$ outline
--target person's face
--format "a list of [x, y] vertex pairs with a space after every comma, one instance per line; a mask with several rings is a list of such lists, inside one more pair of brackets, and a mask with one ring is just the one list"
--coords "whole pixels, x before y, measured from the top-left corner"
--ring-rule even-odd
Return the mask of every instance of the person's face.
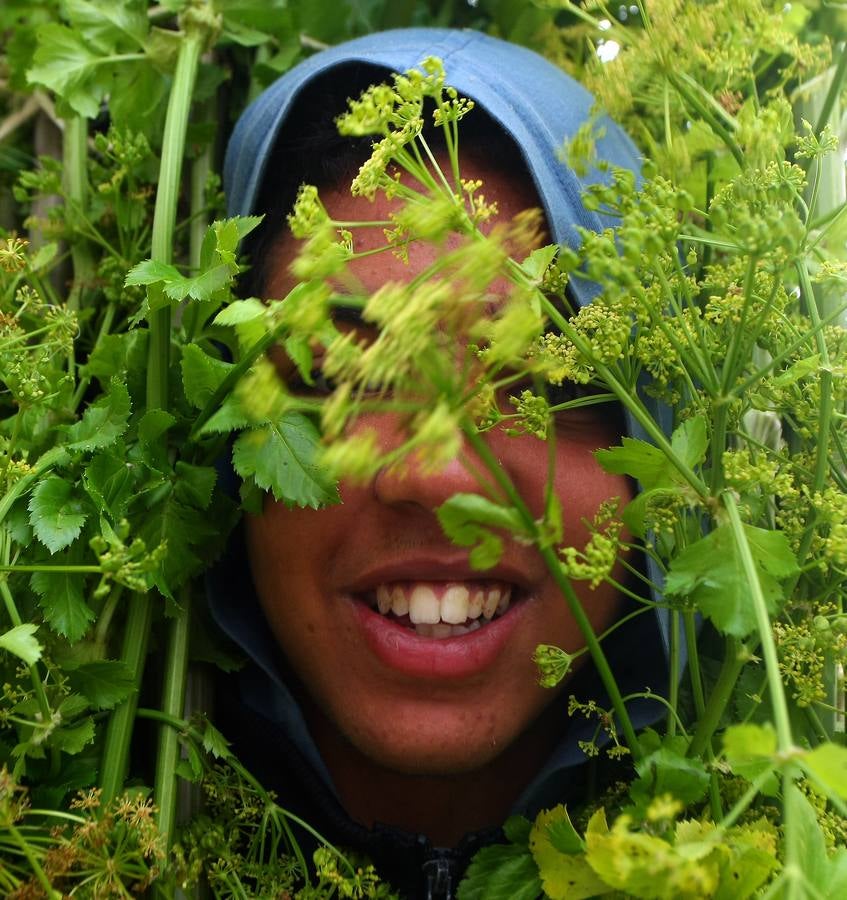
[[[445, 774], [476, 770], [494, 759], [531, 726], [557, 693], [540, 687], [532, 657], [538, 643], [550, 643], [572, 652], [585, 644], [561, 596], [535, 548], [507, 538], [501, 561], [483, 573], [469, 568], [467, 550], [453, 545], [442, 533], [433, 511], [456, 492], [481, 492], [473, 473], [481, 465], [467, 446], [459, 457], [433, 475], [412, 459], [403, 472], [383, 468], [366, 486], [341, 485], [342, 504], [321, 510], [291, 509], [267, 497], [262, 515], [247, 518], [246, 531], [253, 575], [261, 605], [283, 653], [315, 705], [346, 740], [375, 763], [397, 772]], [[627, 479], [600, 470], [592, 451], [619, 442], [617, 418], [609, 406], [599, 405], [561, 415], [555, 443], [555, 489], [563, 507], [566, 543], [581, 547], [589, 535], [581, 520], [592, 518], [601, 502], [617, 495], [625, 503], [632, 495]], [[541, 515], [548, 470], [548, 446], [532, 436], [514, 437], [495, 427], [484, 438], [536, 517]], [[373, 292], [388, 280], [407, 281], [433, 261], [434, 248], [414, 247], [407, 266], [387, 252], [355, 260], [351, 267], [366, 289]], [[538, 202], [526, 185], [482, 165], [465, 164], [462, 176], [484, 179], [486, 197], [499, 203], [501, 222]], [[371, 204], [340, 189], [320, 192], [334, 220], [385, 219], [392, 205], [383, 198]], [[592, 591], [582, 582], [575, 587], [596, 630], [603, 629], [616, 617], [620, 597], [606, 583]], [[275, 249], [266, 295], [282, 297], [293, 284], [288, 269], [298, 243], [287, 234]], [[360, 425], [373, 429], [386, 447], [400, 440], [398, 420], [384, 413], [366, 415]], [[356, 245], [359, 250], [383, 240], [376, 228]]]

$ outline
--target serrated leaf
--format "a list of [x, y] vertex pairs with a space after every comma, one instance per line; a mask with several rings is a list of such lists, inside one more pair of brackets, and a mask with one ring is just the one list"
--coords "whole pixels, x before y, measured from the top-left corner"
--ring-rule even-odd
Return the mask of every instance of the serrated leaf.
[[319, 443], [319, 435], [313, 423], [303, 415], [295, 412], [287, 412], [279, 421], [245, 431], [235, 441], [232, 458], [234, 467], [242, 478], [252, 477], [258, 486], [273, 493], [275, 499], [292, 506], [318, 508], [338, 501], [337, 488], [332, 478], [316, 462]]
[[251, 423], [249, 416], [245, 413], [243, 406], [234, 396], [229, 395], [214, 414], [206, 421], [199, 431], [200, 437], [212, 434], [223, 434], [242, 429], [248, 427]]
[[705, 458], [709, 443], [705, 417], [701, 416], [696, 416], [691, 419], [687, 420], [675, 429], [671, 437], [671, 444], [674, 451], [683, 462], [691, 468], [701, 463]]
[[537, 900], [541, 892], [541, 882], [537, 867], [529, 850], [523, 846], [511, 844], [486, 847], [475, 855], [457, 891], [457, 900]]
[[129, 270], [124, 281], [125, 286], [156, 284], [162, 282], [166, 283], [172, 280], [182, 278], [181, 274], [175, 266], [159, 261], [148, 259], [140, 262]]
[[[742, 638], [756, 629], [755, 611], [750, 600], [750, 591], [735, 537], [729, 525], [722, 525], [685, 549], [671, 562], [665, 584], [665, 595], [695, 607], [710, 619], [720, 631]], [[778, 580], [797, 572], [797, 563], [784, 534], [745, 525], [744, 529], [755, 563], [763, 595], [770, 613], [777, 612], [784, 595]]]
[[71, 641], [79, 640], [85, 633], [89, 625], [95, 618], [95, 612], [86, 604], [83, 592], [83, 577], [78, 574], [37, 572], [31, 576], [31, 586], [39, 596], [45, 620], [54, 631], [66, 637]]
[[78, 34], [70, 28], [56, 23], [49, 23], [39, 27], [38, 46], [33, 58], [34, 64], [27, 74], [27, 80], [32, 84], [39, 84], [49, 88], [64, 99], [76, 113], [93, 119], [98, 113], [101, 101], [105, 93], [105, 86], [97, 83], [99, 56], [91, 52]]
[[141, 443], [148, 446], [154, 443], [176, 423], [177, 419], [172, 413], [161, 409], [150, 409], [145, 412], [138, 423], [138, 436]]
[[69, 684], [73, 690], [84, 696], [93, 709], [110, 709], [130, 696], [136, 689], [133, 673], [124, 662], [109, 660], [97, 660], [80, 666], [66, 672]]
[[69, 545], [78, 538], [87, 518], [87, 511], [83, 502], [73, 494], [71, 483], [55, 475], [51, 475], [37, 484], [29, 501], [30, 521], [36, 536], [48, 549], [53, 554]]
[[117, 378], [113, 377], [110, 381], [110, 385], [108, 393], [86, 409], [82, 419], [68, 429], [69, 448], [79, 450], [92, 450], [111, 446], [126, 430], [131, 410], [131, 402], [126, 386]]
[[213, 320], [215, 325], [232, 326], [252, 321], [265, 315], [267, 311], [266, 305], [256, 298], [248, 298], [230, 304], [220, 311]]
[[499, 561], [503, 548], [502, 538], [491, 529], [503, 530], [513, 534], [526, 535], [526, 529], [516, 509], [503, 506], [477, 494], [461, 493], [454, 495], [437, 508], [437, 516], [444, 533], [451, 541], [459, 546], [472, 548], [468, 558], [473, 568], [482, 570], [493, 566]]
[[178, 476], [175, 483], [175, 492], [178, 499], [200, 509], [206, 509], [211, 501], [213, 492], [217, 479], [217, 471], [212, 467], [190, 465], [182, 461], [177, 461], [175, 465], [175, 471]]
[[8, 630], [0, 635], [0, 648], [9, 652], [21, 659], [28, 665], [34, 665], [41, 657], [43, 648], [34, 636], [39, 626], [31, 623], [24, 623]]
[[604, 470], [613, 474], [623, 474], [637, 479], [645, 490], [658, 486], [665, 479], [667, 468], [667, 459], [661, 450], [645, 441], [623, 436], [621, 446], [595, 451], [594, 455], [600, 465]]
[[71, 24], [78, 32], [84, 35], [87, 42], [105, 54], [110, 52], [116, 45], [123, 44], [141, 49], [149, 26], [147, 18], [144, 14], [139, 3], [125, 0], [121, 3], [107, 2], [93, 2], [93, 0], [65, 0], [65, 8]]
[[647, 806], [654, 798], [667, 794], [671, 795], [687, 806], [699, 801], [705, 794], [709, 783], [709, 775], [702, 760], [686, 757], [682, 749], [678, 752], [671, 746], [663, 746], [642, 758], [637, 765], [638, 779], [633, 782], [630, 788], [630, 795], [640, 812], [646, 811]]
[[206, 721], [204, 725], [203, 736], [203, 746], [206, 751], [216, 758], [227, 758], [231, 756], [229, 748], [229, 743], [220, 731], [213, 726], [210, 722]]
[[575, 830], [563, 805], [558, 805], [553, 809], [540, 813], [536, 819], [529, 838], [529, 846], [540, 874], [545, 896], [555, 900], [583, 900], [606, 891], [607, 886], [590, 867], [584, 855], [584, 843]]
[[73, 755], [81, 752], [85, 746], [93, 741], [95, 736], [94, 723], [90, 716], [70, 726], [56, 728], [50, 736], [49, 741], [50, 745], [67, 753]]
[[128, 462], [125, 457], [115, 455], [107, 450], [95, 455], [84, 471], [82, 483], [84, 488], [99, 512], [108, 511], [116, 518], [123, 517], [127, 504], [134, 494], [134, 474], [135, 464]]
[[184, 392], [187, 400], [198, 409], [203, 409], [219, 386], [235, 365], [211, 357], [195, 344], [188, 344], [183, 347], [181, 365]]

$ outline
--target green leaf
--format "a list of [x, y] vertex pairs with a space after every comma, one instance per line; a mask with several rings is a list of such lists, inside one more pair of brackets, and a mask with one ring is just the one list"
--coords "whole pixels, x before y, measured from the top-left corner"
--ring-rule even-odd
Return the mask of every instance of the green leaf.
[[175, 484], [175, 492], [177, 499], [197, 508], [205, 510], [210, 504], [215, 484], [217, 480], [217, 471], [212, 467], [197, 466], [186, 463], [180, 460], [175, 463], [175, 470], [177, 477]]
[[[614, 474], [624, 474], [637, 479], [645, 492], [662, 487], [671, 487], [680, 480], [678, 474], [666, 455], [660, 449], [649, 443], [639, 439], [623, 437], [620, 447], [596, 450], [594, 455], [603, 469]], [[689, 467], [694, 467], [704, 460], [709, 445], [705, 419], [700, 415], [683, 423], [675, 429], [671, 437], [671, 445], [676, 455]]]
[[545, 896], [555, 900], [582, 900], [604, 893], [608, 887], [590, 867], [584, 855], [585, 844], [572, 825], [565, 806], [559, 805], [539, 814], [532, 828], [529, 840], [529, 846], [540, 873]]
[[32, 588], [40, 596], [40, 604], [46, 621], [53, 630], [73, 641], [79, 640], [85, 633], [89, 625], [95, 618], [95, 613], [86, 603], [83, 591], [84, 579], [80, 574], [36, 572], [31, 577]]
[[148, 447], [153, 444], [175, 424], [177, 420], [173, 414], [161, 409], [150, 409], [145, 412], [138, 423], [138, 435], [140, 443]]
[[162, 282], [166, 283], [182, 277], [178, 269], [173, 265], [151, 259], [147, 259], [135, 265], [128, 271], [124, 282], [125, 286], [142, 285], [148, 285]]
[[137, 465], [127, 461], [124, 456], [119, 456], [107, 450], [95, 455], [84, 471], [82, 482], [84, 488], [100, 513], [107, 511], [117, 520], [124, 515], [128, 503], [134, 494], [134, 471]]
[[251, 423], [249, 416], [244, 411], [243, 406], [234, 396], [229, 395], [214, 414], [203, 424], [199, 431], [200, 436], [228, 433], [248, 427]]
[[475, 855], [457, 891], [457, 900], [537, 900], [542, 889], [537, 867], [529, 850], [523, 846], [510, 844], [486, 847]]
[[[174, 266], [149, 259], [139, 263], [128, 272], [125, 281], [125, 285], [162, 285], [165, 293], [170, 299], [180, 301], [189, 298], [201, 301], [211, 300], [215, 294], [232, 280], [236, 270], [234, 264], [218, 264], [193, 276], [184, 276]], [[161, 305], [151, 303], [151, 308]]]
[[220, 311], [214, 319], [214, 324], [224, 326], [232, 326], [252, 321], [265, 315], [267, 311], [266, 305], [256, 298], [248, 298], [230, 304]]
[[531, 822], [523, 816], [519, 815], [513, 815], [508, 818], [503, 826], [503, 831], [508, 841], [514, 844], [527, 844], [532, 826]]
[[213, 726], [209, 721], [204, 722], [203, 739], [203, 746], [206, 751], [216, 758], [228, 758], [232, 755], [229, 749], [229, 743], [220, 731]]
[[526, 536], [527, 531], [519, 514], [514, 508], [503, 506], [477, 494], [460, 493], [452, 496], [437, 509], [437, 517], [446, 536], [458, 546], [472, 547], [469, 557], [470, 565], [476, 569], [486, 569], [495, 565], [502, 554], [503, 545], [502, 538], [490, 529], [495, 529]]
[[43, 648], [33, 636], [39, 627], [33, 623], [24, 623], [8, 630], [0, 635], [0, 648], [9, 652], [21, 659], [28, 665], [34, 665], [41, 657]]
[[621, 446], [595, 451], [594, 456], [605, 471], [615, 474], [624, 474], [637, 479], [645, 490], [658, 486], [666, 477], [668, 462], [663, 452], [653, 445], [638, 439], [623, 436]]
[[233, 465], [242, 478], [253, 477], [258, 486], [273, 493], [275, 499], [288, 505], [317, 508], [338, 501], [337, 487], [327, 473], [316, 464], [319, 439], [317, 430], [311, 421], [301, 414], [288, 411], [278, 422], [247, 430], [238, 437], [233, 448]]
[[211, 357], [195, 344], [188, 344], [183, 347], [181, 365], [184, 393], [189, 402], [198, 409], [203, 409], [226, 377], [235, 365]]
[[[722, 525], [685, 549], [671, 562], [665, 584], [665, 595], [698, 609], [711, 620], [720, 631], [742, 638], [756, 629], [755, 613], [750, 598], [750, 591], [734, 534], [729, 525]], [[783, 598], [783, 591], [778, 580], [789, 576], [799, 570], [785, 534], [745, 525], [744, 529], [755, 563], [763, 595], [770, 614], [777, 611]]]
[[98, 114], [101, 102], [106, 90], [105, 86], [97, 81], [99, 56], [91, 52], [78, 34], [68, 27], [53, 23], [40, 26], [38, 34], [38, 47], [33, 58], [34, 65], [26, 75], [30, 84], [41, 84], [65, 99], [75, 112], [87, 118], [93, 118]]
[[[125, 373], [135, 375], [142, 387], [144, 382], [143, 376], [146, 368], [148, 333], [146, 329], [136, 329], [127, 333], [107, 335], [99, 340], [97, 345], [81, 371], [87, 376], [96, 378], [107, 389], [112, 378], [118, 376], [122, 379]], [[132, 384], [128, 384], [130, 391], [137, 396]]]
[[86, 409], [82, 419], [68, 429], [69, 448], [79, 450], [92, 450], [111, 446], [126, 430], [131, 410], [131, 401], [126, 387], [117, 377], [113, 377], [107, 394]]
[[687, 420], [675, 429], [671, 437], [671, 445], [673, 450], [686, 465], [690, 468], [702, 463], [705, 458], [708, 449], [709, 441], [706, 425], [706, 419], [702, 416], [695, 416], [694, 418]]
[[770, 770], [773, 772], [773, 777], [769, 779], [763, 789], [764, 794], [772, 795], [776, 792], [778, 783], [776, 768], [777, 738], [775, 731], [769, 723], [761, 725], [745, 723], [733, 725], [727, 728], [723, 736], [724, 755], [733, 772], [749, 781], [753, 781]]
[[638, 779], [633, 782], [630, 788], [630, 795], [640, 812], [645, 811], [650, 802], [655, 798], [669, 793], [682, 802], [683, 806], [688, 806], [700, 800], [705, 795], [709, 781], [709, 775], [702, 760], [686, 757], [682, 748], [678, 750], [670, 746], [664, 746], [644, 757], [637, 765]]
[[837, 796], [843, 799], [847, 799], [847, 748], [830, 742], [825, 742], [803, 756], [800, 763], [809, 776], [829, 793]]
[[94, 722], [90, 716], [70, 726], [57, 728], [50, 736], [50, 745], [72, 755], [79, 753], [83, 750], [85, 746], [93, 741], [95, 736]]
[[119, 3], [90, 0], [65, 0], [65, 8], [71, 24], [78, 33], [84, 34], [86, 41], [104, 54], [110, 53], [118, 45], [123, 44], [138, 49], [142, 49], [149, 26], [140, 4], [131, 0], [123, 0]]
[[52, 474], [37, 484], [29, 501], [30, 521], [36, 536], [53, 554], [69, 545], [78, 538], [87, 517], [86, 505], [73, 494], [71, 482]]
[[136, 689], [133, 673], [123, 662], [110, 660], [97, 660], [66, 671], [69, 684], [74, 691], [83, 695], [93, 709], [110, 709], [130, 696]]

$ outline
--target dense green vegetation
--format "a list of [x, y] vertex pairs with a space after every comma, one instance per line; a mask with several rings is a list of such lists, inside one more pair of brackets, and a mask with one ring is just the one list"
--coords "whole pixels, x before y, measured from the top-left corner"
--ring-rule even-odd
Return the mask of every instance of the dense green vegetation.
[[[847, 433], [844, 172], [840, 133], [847, 13], [823, 3], [652, 0], [626, 7], [564, 0], [452, 2], [130, 2], [9, 2], [0, 11], [0, 373], [0, 682], [0, 885], [7, 896], [122, 896], [145, 889], [167, 896], [208, 883], [216, 896], [389, 896], [377, 872], [330, 847], [305, 861], [292, 835], [292, 818], [233, 757], [211, 721], [183, 707], [192, 660], [238, 665], [205, 620], [200, 575], [219, 551], [239, 512], [218, 484], [214, 465], [233, 431], [244, 504], [266, 489], [294, 504], [316, 506], [333, 499], [332, 475], [359, 477], [414, 450], [437, 454], [465, 439], [475, 448], [495, 489], [453, 497], [439, 511], [443, 529], [483, 567], [496, 561], [504, 529], [536, 544], [578, 621], [612, 703], [604, 710], [590, 697], [573, 697], [571, 713], [597, 719], [597, 735], [584, 752], [618, 758], [620, 782], [589, 809], [548, 811], [533, 822], [509, 820], [506, 845], [479, 853], [459, 897], [823, 897], [847, 894], [847, 786], [843, 670], [847, 649]], [[223, 218], [218, 172], [222, 148], [237, 111], [280, 73], [319, 47], [376, 29], [413, 24], [471, 25], [534, 47], [579, 77], [635, 138], [648, 160], [643, 184], [620, 172], [586, 200], [620, 218], [617, 234], [586, 234], [580, 252], [543, 250], [511, 260], [521, 232], [482, 238], [474, 196], [424, 165], [415, 125], [429, 96], [450, 134], [466, 111], [443, 92], [451, 77], [432, 61], [425, 77], [395, 82], [393, 101], [376, 119], [354, 103], [347, 123], [381, 137], [403, 133], [372, 166], [367, 190], [385, 190], [389, 161], [405, 167], [418, 181], [406, 209], [424, 193], [444, 215], [419, 226], [413, 211], [389, 241], [437, 241], [450, 229], [470, 239], [465, 248], [418, 285], [359, 298], [363, 314], [387, 335], [378, 360], [334, 339], [326, 277], [355, 258], [355, 245], [306, 190], [298, 203], [303, 284], [284, 301], [232, 303], [239, 242], [257, 221]], [[497, 422], [554, 440], [552, 386], [581, 384], [624, 405], [647, 435], [597, 455], [606, 470], [638, 478], [644, 491], [626, 509], [600, 509], [588, 547], [562, 547], [561, 511], [552, 493], [543, 519], [534, 519], [481, 437]], [[635, 600], [646, 615], [660, 605], [670, 614], [672, 672], [688, 646], [682, 679], [673, 679], [666, 722], [639, 734], [570, 581], [609, 579], [624, 533], [655, 562], [665, 590], [644, 582]], [[455, 369], [453, 345], [421, 365], [417, 333], [388, 328], [399, 310], [417, 303], [420, 323], [463, 321], [498, 273], [514, 284], [507, 305], [479, 317], [470, 381], [443, 376]], [[264, 355], [272, 339], [286, 342], [309, 378], [309, 338], [321, 333], [336, 390], [324, 400], [293, 396], [273, 379]], [[346, 434], [364, 410], [414, 395], [408, 442], [388, 460]], [[593, 305], [566, 318], [565, 284], [583, 270], [603, 288]], [[557, 647], [540, 647], [537, 656], [542, 683], [557, 684], [574, 658]], [[206, 800], [200, 813], [177, 826], [177, 787], [185, 780]], [[594, 162], [591, 127], [565, 150], [573, 166]], [[655, 398], [674, 411], [670, 436], [652, 418]], [[297, 310], [318, 299], [325, 319], [307, 321]], [[301, 463], [297, 480], [279, 460], [284, 452]], [[146, 661], [151, 647], [166, 663], [155, 671]], [[508, 412], [491, 398], [512, 391]], [[464, 291], [444, 290], [460, 271]]]

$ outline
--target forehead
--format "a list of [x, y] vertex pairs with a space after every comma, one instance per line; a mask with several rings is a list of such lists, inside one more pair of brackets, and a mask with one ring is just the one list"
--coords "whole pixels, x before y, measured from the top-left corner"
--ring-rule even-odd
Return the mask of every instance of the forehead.
[[[485, 232], [498, 222], [507, 222], [522, 211], [541, 205], [528, 174], [524, 172], [507, 172], [474, 153], [460, 158], [461, 178], [483, 181], [480, 191], [488, 203], [497, 203], [498, 215], [482, 227]], [[417, 243], [409, 247], [407, 264], [388, 251], [353, 260], [349, 271], [360, 281], [365, 292], [373, 292], [388, 281], [407, 282], [431, 265], [440, 251], [432, 245]], [[320, 197], [331, 218], [339, 222], [384, 221], [399, 207], [400, 201], [378, 194], [373, 201], [350, 195], [349, 180], [320, 188]], [[271, 297], [283, 297], [295, 283], [288, 269], [300, 246], [286, 227], [278, 240], [272, 245], [266, 267], [265, 295]], [[354, 228], [354, 248], [358, 254], [385, 246], [386, 241], [381, 225]], [[436, 153], [436, 158], [444, 173], [451, 171], [445, 154]], [[459, 242], [458, 236], [452, 236], [444, 245], [443, 250], [449, 250]], [[411, 183], [405, 175], [401, 180]]]

